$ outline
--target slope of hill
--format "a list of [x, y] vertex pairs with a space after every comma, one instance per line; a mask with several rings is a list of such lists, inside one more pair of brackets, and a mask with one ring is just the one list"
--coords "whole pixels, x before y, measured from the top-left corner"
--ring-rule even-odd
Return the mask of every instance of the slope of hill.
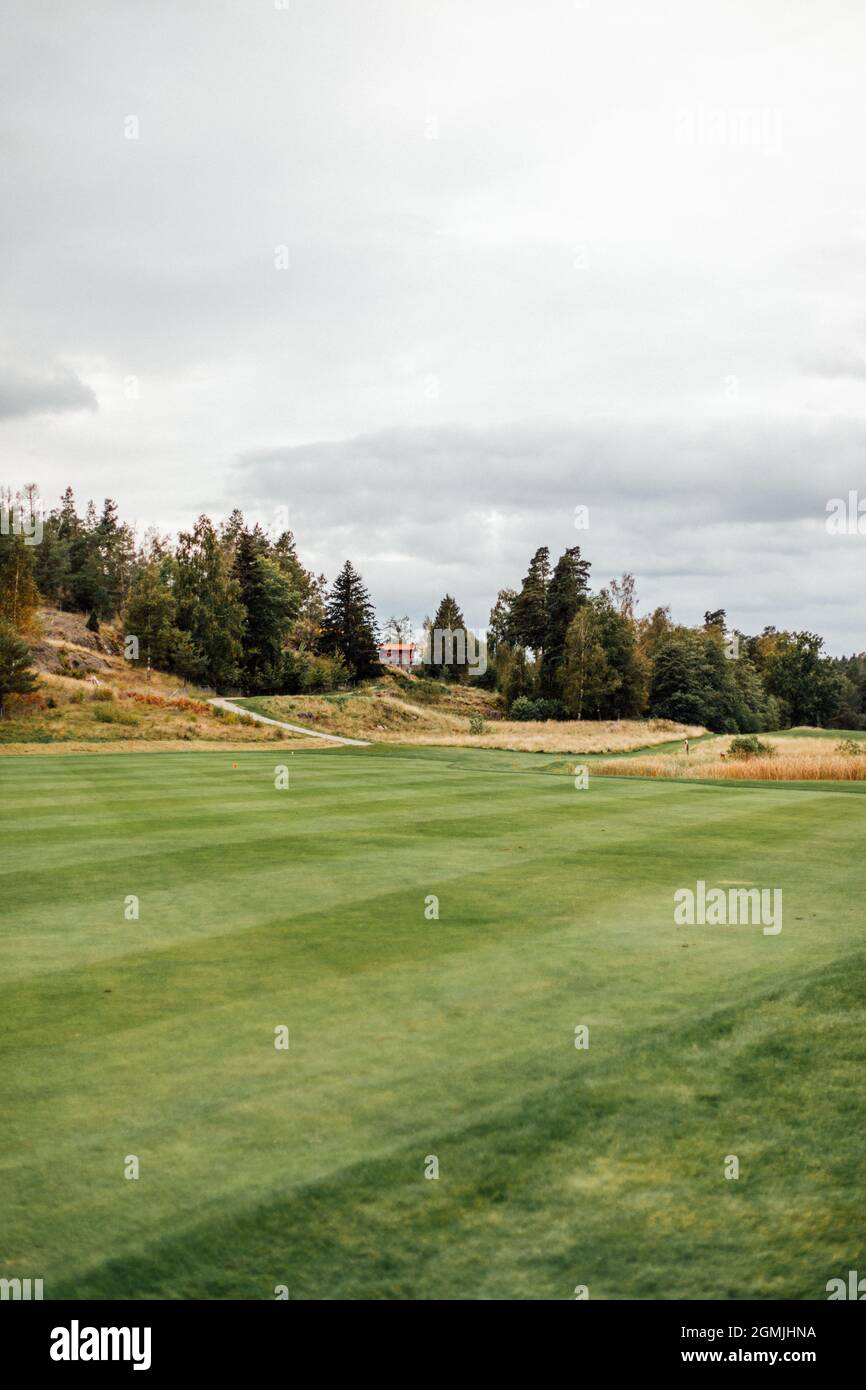
[[316, 746], [315, 742], [218, 710], [207, 703], [208, 694], [172, 675], [143, 669], [124, 659], [121, 632], [106, 624], [98, 634], [88, 631], [83, 615], [46, 608], [40, 610], [38, 631], [31, 640], [33, 664], [40, 677], [39, 689], [32, 695], [10, 700], [8, 717], [0, 721], [0, 753], [55, 751], [137, 751], [199, 748], [238, 748], [284, 741], [294, 747]]
[[[321, 740], [264, 725], [207, 704], [213, 692], [202, 690], [173, 675], [144, 669], [124, 658], [122, 631], [105, 623], [98, 634], [88, 630], [83, 615], [47, 607], [40, 610], [38, 631], [31, 640], [33, 663], [41, 679], [37, 693], [10, 701], [9, 716], [0, 722], [0, 752], [38, 752], [52, 747], [72, 751], [242, 747], [280, 740], [297, 747], [321, 747]], [[390, 670], [357, 688], [325, 694], [238, 698], [233, 702], [250, 711], [310, 729], [311, 733], [328, 733], [380, 743], [483, 747], [521, 752], [616, 753], [659, 745], [705, 731], [661, 720], [512, 722], [505, 719], [502, 697], [495, 692], [432, 680], [419, 675]]]
[[610, 753], [658, 745], [684, 736], [697, 737], [705, 730], [661, 720], [515, 722], [505, 719], [502, 698], [497, 693], [460, 685], [450, 685], [403, 672], [387, 671], [382, 677], [355, 690], [331, 694], [260, 697], [238, 701], [243, 707], [276, 718], [332, 733], [384, 743], [482, 747], [525, 752]]

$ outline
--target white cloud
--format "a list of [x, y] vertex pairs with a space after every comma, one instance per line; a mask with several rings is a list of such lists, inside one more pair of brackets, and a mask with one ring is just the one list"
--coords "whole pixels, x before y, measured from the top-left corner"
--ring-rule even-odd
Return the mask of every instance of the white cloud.
[[[689, 611], [702, 603], [710, 561], [756, 621], [781, 598], [791, 622], [818, 610], [839, 643], [863, 645], [859, 616], [837, 593], [854, 591], [854, 552], [834, 552], [804, 571], [809, 540], [795, 528], [827, 497], [862, 483], [862, 315], [851, 288], [863, 274], [866, 204], [855, 184], [866, 130], [860, 9], [840, 0], [814, 8], [736, 0], [714, 10], [685, 0], [553, 0], [540, 11], [521, 0], [320, 0], [287, 6], [99, 0], [50, 7], [38, 1], [17, 11], [0, 55], [5, 211], [1, 227], [0, 356], [28, 379], [60, 360], [100, 399], [98, 412], [55, 400], [50, 414], [21, 413], [20, 380], [1, 430], [8, 482], [37, 477], [44, 492], [115, 493], [127, 515], [171, 527], [232, 505], [234, 485], [269, 496], [282, 486], [278, 463], [288, 459], [301, 539], [330, 567], [359, 542], [385, 592], [411, 591], [422, 608], [459, 580], [478, 611], [496, 582], [513, 582], [535, 543], [565, 544], [573, 506], [588, 494], [599, 517], [588, 542], [598, 575], [640, 553], [649, 592]], [[789, 572], [775, 550], [769, 569], [751, 560], [759, 521], [797, 557]], [[429, 529], [445, 527], [466, 549], [455, 553]], [[323, 460], [340, 470], [342, 492], [320, 476]], [[285, 244], [290, 268], [275, 269], [274, 247]], [[130, 114], [139, 119], [139, 139], [124, 138]], [[455, 524], [468, 496], [471, 522]]]

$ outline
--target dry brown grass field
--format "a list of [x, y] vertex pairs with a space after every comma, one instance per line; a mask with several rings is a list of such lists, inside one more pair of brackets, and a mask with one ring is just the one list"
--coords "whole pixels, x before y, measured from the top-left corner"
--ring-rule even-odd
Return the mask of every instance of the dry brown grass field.
[[[519, 752], [560, 753], [613, 753], [648, 747], [702, 734], [704, 729], [660, 720], [518, 722], [502, 719], [502, 699], [495, 693], [464, 686], [450, 686], [416, 677], [387, 673], [381, 680], [353, 691], [317, 696], [294, 695], [252, 699], [241, 703], [259, 713], [326, 732], [391, 744], [488, 748]], [[483, 730], [473, 732], [472, 722], [483, 720]]]
[[721, 736], [704, 742], [692, 748], [688, 756], [682, 753], [634, 758], [607, 763], [599, 762], [593, 766], [593, 775], [726, 780], [816, 781], [866, 781], [866, 739], [861, 753], [839, 752], [836, 747], [843, 735], [837, 737], [817, 736], [811, 737], [807, 734], [794, 737], [768, 734], [758, 736], [775, 750], [772, 755], [737, 758], [730, 757], [731, 737]]

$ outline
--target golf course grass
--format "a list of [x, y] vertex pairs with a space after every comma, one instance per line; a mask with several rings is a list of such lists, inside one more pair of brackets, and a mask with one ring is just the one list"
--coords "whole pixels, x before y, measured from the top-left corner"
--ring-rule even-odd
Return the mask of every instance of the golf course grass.
[[[578, 791], [561, 758], [457, 748], [274, 749], [256, 752], [6, 758], [0, 767], [0, 957], [0, 1277], [43, 1278], [46, 1298], [271, 1298], [285, 1285], [292, 1299], [572, 1299], [581, 1284], [593, 1299], [826, 1299], [826, 1281], [866, 1267], [864, 1066], [866, 1062], [865, 785], [713, 785], [596, 777]], [[783, 889], [784, 929], [674, 925], [673, 893], [698, 881]], [[275, 766], [290, 767], [289, 789], [275, 788]], [[589, 1026], [589, 1048], [575, 1048], [576, 1026]], [[727, 1156], [739, 1158], [739, 1179], [725, 1179]], [[289, 1028], [289, 1050], [274, 1047], [279, 1027]], [[123, 1176], [131, 1155], [141, 1166], [137, 1181]], [[438, 921], [424, 915], [431, 894], [439, 898]]]

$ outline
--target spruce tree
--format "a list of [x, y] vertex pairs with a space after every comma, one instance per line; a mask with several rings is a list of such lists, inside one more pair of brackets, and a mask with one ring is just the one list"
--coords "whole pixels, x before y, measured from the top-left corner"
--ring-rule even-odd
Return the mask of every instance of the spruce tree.
[[240, 586], [232, 571], [232, 556], [225, 543], [221, 542], [209, 517], [201, 515], [191, 532], [180, 533], [177, 552], [177, 577], [175, 587], [178, 628], [189, 635], [190, 658], [199, 653], [203, 664], [202, 677], [208, 684], [222, 692], [234, 687], [240, 678], [245, 611], [240, 599]]
[[446, 594], [440, 603], [432, 624], [432, 642], [427, 665], [431, 675], [454, 682], [464, 682], [468, 676], [467, 656], [474, 655], [474, 645], [471, 654], [467, 650], [467, 638], [464, 617], [456, 601], [450, 594]]
[[300, 596], [294, 589], [276, 561], [270, 558], [268, 540], [257, 525], [252, 531], [244, 530], [237, 539], [234, 566], [234, 573], [240, 587], [240, 598], [245, 610], [242, 668], [242, 686], [247, 695], [277, 690], [281, 678], [283, 649], [292, 621], [298, 610]]
[[26, 643], [20, 639], [12, 625], [4, 619], [0, 619], [0, 718], [4, 717], [8, 696], [14, 694], [28, 694], [35, 690], [37, 685], [35, 674], [30, 666], [30, 652]]
[[548, 546], [539, 548], [533, 557], [519, 593], [511, 606], [511, 618], [514, 634], [518, 643], [530, 648], [538, 658], [544, 650], [548, 623], [548, 592], [550, 581], [550, 559]]
[[322, 635], [322, 646], [326, 651], [340, 654], [347, 664], [353, 680], [358, 681], [376, 674], [380, 669], [376, 636], [375, 613], [366, 588], [361, 578], [348, 559], [334, 581], [327, 599]]
[[587, 597], [590, 563], [582, 559], [579, 545], [567, 549], [557, 562], [547, 591], [547, 622], [544, 640], [541, 673], [542, 693], [551, 699], [560, 695], [560, 669], [565, 658], [566, 638], [570, 624]]
[[173, 563], [170, 559], [153, 558], [142, 568], [131, 591], [124, 616], [126, 634], [137, 637], [139, 650], [138, 661], [143, 668], [150, 661], [155, 668], [163, 670], [177, 669], [175, 663], [177, 651], [181, 643], [176, 621], [176, 603], [170, 583]]

